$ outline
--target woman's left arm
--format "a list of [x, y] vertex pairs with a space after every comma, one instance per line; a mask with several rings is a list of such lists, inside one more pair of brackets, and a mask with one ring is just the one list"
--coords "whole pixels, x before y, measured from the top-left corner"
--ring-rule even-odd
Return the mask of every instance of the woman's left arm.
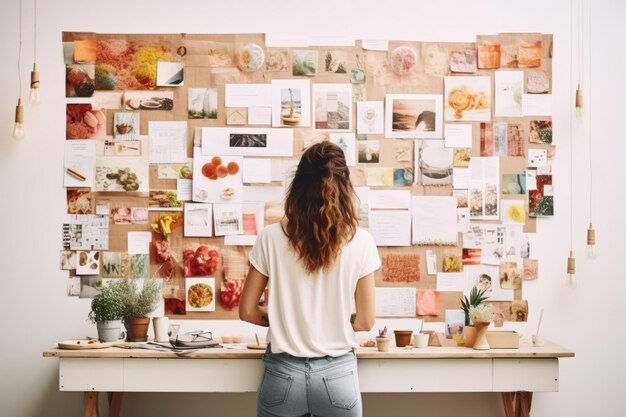
[[265, 327], [269, 326], [267, 307], [259, 306], [259, 301], [268, 283], [268, 277], [262, 274], [253, 266], [251, 266], [247, 275], [240, 303], [239, 312], [239, 319]]

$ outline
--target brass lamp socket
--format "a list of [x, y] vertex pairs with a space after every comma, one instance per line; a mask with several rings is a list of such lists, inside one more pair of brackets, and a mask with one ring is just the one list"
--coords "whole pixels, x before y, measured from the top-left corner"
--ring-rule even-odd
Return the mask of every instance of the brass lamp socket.
[[583, 91], [579, 86], [576, 91], [575, 102], [575, 107], [581, 109], [583, 108]]
[[21, 98], [19, 98], [18, 101], [16, 108], [15, 115], [15, 123], [23, 123], [24, 117], [23, 107], [22, 105]]
[[575, 274], [575, 259], [571, 250], [570, 252], [567, 263], [567, 273], [572, 275]]
[[39, 88], [39, 81], [40, 81], [39, 77], [39, 73], [36, 68], [36, 64], [33, 64], [33, 69], [31, 73], [31, 78], [30, 87], [33, 88]]
[[590, 224], [588, 229], [587, 232], [587, 245], [595, 245], [595, 228], [594, 230], [592, 224]]

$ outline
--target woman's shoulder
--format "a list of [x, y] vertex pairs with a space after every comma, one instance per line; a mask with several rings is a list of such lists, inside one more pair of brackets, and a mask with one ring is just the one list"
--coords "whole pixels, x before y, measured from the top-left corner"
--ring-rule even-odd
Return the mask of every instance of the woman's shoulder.
[[273, 238], [277, 237], [284, 236], [284, 232], [281, 223], [277, 222], [266, 226], [259, 232], [258, 237], [262, 239], [265, 238]]
[[360, 227], [357, 227], [355, 234], [351, 242], [353, 242], [356, 244], [366, 244], [374, 242], [373, 236], [372, 236], [368, 230]]

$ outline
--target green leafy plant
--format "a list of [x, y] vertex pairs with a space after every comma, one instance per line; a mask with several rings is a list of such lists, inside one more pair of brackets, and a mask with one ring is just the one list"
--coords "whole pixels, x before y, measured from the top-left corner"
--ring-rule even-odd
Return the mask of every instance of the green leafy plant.
[[105, 286], [100, 280], [97, 285], [97, 286], [101, 293], [95, 295], [91, 303], [91, 310], [88, 315], [88, 320], [95, 324], [96, 323], [104, 323], [105, 321], [118, 320], [122, 319], [123, 315], [123, 307], [120, 289], [122, 286], [122, 281], [114, 281]]
[[142, 287], [139, 289], [135, 279], [128, 278], [120, 281], [120, 286], [119, 290], [122, 307], [122, 317], [125, 321], [131, 319], [144, 317], [155, 310], [161, 299], [161, 286], [159, 280], [153, 278], [149, 279], [144, 279]]
[[461, 300], [462, 308], [465, 314], [465, 325], [468, 326], [471, 324], [469, 313], [470, 311], [470, 307], [476, 307], [480, 305], [489, 298], [485, 295], [486, 289], [479, 290], [475, 285], [470, 292], [469, 300], [465, 295]]

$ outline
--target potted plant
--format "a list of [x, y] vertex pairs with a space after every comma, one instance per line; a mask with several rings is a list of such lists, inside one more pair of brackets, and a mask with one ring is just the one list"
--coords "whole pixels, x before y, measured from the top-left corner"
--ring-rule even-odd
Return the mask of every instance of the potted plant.
[[470, 292], [469, 299], [465, 295], [461, 300], [461, 305], [465, 315], [465, 324], [463, 332], [465, 346], [472, 347], [476, 339], [476, 329], [472, 325], [470, 317], [470, 307], [476, 307], [483, 304], [488, 298], [485, 294], [488, 289], [483, 289], [479, 290], [475, 285]]
[[150, 321], [148, 315], [155, 310], [162, 298], [161, 291], [161, 286], [159, 280], [152, 278], [143, 280], [143, 284], [140, 289], [136, 279], [128, 278], [120, 281], [120, 292], [122, 307], [122, 315], [128, 334], [129, 341], [134, 342], [142, 342], [147, 341], [147, 334]]
[[470, 306], [469, 313], [470, 319], [476, 329], [476, 339], [473, 348], [479, 350], [486, 350], [490, 348], [487, 338], [487, 329], [493, 318], [493, 312], [489, 305], [481, 303], [477, 306]]
[[387, 328], [386, 326], [381, 330], [379, 330], [379, 334], [376, 338], [376, 345], [379, 352], [387, 352], [389, 349], [390, 340], [387, 334]]
[[123, 313], [123, 307], [120, 295], [120, 281], [111, 282], [107, 285], [103, 285], [102, 281], [99, 281], [97, 285], [100, 292], [93, 297], [91, 304], [91, 310], [88, 315], [88, 319], [97, 326], [98, 338], [101, 342], [115, 342], [120, 338]]

